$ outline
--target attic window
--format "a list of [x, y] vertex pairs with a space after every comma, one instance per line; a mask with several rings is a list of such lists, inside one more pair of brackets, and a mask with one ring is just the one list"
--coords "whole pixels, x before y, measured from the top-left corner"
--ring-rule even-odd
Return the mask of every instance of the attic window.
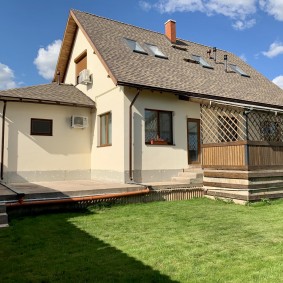
[[229, 65], [233, 71], [234, 71], [242, 76], [247, 77], [251, 77], [245, 73], [240, 67], [234, 64], [229, 64]]
[[146, 55], [148, 54], [141, 46], [138, 42], [130, 39], [125, 39], [128, 45], [131, 49], [132, 51], [137, 53], [146, 54]]
[[171, 44], [172, 48], [184, 51], [187, 51], [187, 48], [176, 45], [172, 45]]
[[151, 52], [152, 52], [155, 57], [157, 57], [161, 58], [168, 59], [168, 57], [164, 55], [164, 54], [157, 46], [150, 44], [146, 44], [146, 45]]
[[200, 64], [205, 68], [213, 69], [213, 67], [208, 63], [200, 56], [196, 55], [192, 55], [192, 59]]

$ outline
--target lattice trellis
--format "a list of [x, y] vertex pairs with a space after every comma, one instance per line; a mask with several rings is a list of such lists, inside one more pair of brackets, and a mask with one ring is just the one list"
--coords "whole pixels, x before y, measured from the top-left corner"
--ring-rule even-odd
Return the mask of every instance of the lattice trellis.
[[276, 114], [273, 112], [267, 112], [254, 110], [248, 113], [248, 133], [246, 136], [246, 116], [241, 108], [232, 108], [213, 105], [212, 106], [204, 104], [201, 107], [201, 128], [202, 142], [203, 144], [227, 142], [247, 140], [256, 141], [283, 142], [283, 114], [274, 115]]
[[280, 114], [276, 115], [272, 112], [253, 111], [248, 114], [248, 139], [254, 141], [260, 141], [283, 142], [283, 115]]
[[203, 144], [216, 143], [228, 142], [244, 140], [246, 139], [246, 127], [245, 116], [242, 110], [233, 108], [223, 107], [213, 105], [213, 106], [202, 104], [201, 107], [201, 126], [202, 142]]

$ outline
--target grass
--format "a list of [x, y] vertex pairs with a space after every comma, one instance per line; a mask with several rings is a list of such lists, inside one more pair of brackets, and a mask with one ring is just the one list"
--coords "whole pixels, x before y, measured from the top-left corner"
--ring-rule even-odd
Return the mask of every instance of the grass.
[[11, 219], [10, 228], [0, 230], [0, 282], [7, 282], [200, 282], [281, 282], [283, 270], [283, 201], [265, 202], [249, 206], [243, 206], [205, 199], [195, 199], [190, 201], [168, 202], [114, 206], [110, 208], [91, 208], [85, 212], [52, 214]]

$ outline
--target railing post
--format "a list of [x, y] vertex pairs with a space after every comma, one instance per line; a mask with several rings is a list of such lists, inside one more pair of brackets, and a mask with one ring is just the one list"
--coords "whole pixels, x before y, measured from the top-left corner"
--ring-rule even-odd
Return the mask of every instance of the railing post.
[[249, 166], [249, 143], [248, 145], [249, 137], [249, 130], [248, 117], [248, 113], [249, 115], [250, 111], [244, 111], [245, 121], [245, 133], [246, 137], [245, 152], [245, 165], [248, 166]]

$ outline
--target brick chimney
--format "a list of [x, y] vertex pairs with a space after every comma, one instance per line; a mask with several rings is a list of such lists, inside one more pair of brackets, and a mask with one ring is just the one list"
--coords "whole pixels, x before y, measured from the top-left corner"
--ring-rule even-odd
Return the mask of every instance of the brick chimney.
[[176, 21], [169, 19], [171, 20], [168, 20], [165, 24], [165, 34], [167, 37], [171, 42], [172, 43], [176, 43]]

